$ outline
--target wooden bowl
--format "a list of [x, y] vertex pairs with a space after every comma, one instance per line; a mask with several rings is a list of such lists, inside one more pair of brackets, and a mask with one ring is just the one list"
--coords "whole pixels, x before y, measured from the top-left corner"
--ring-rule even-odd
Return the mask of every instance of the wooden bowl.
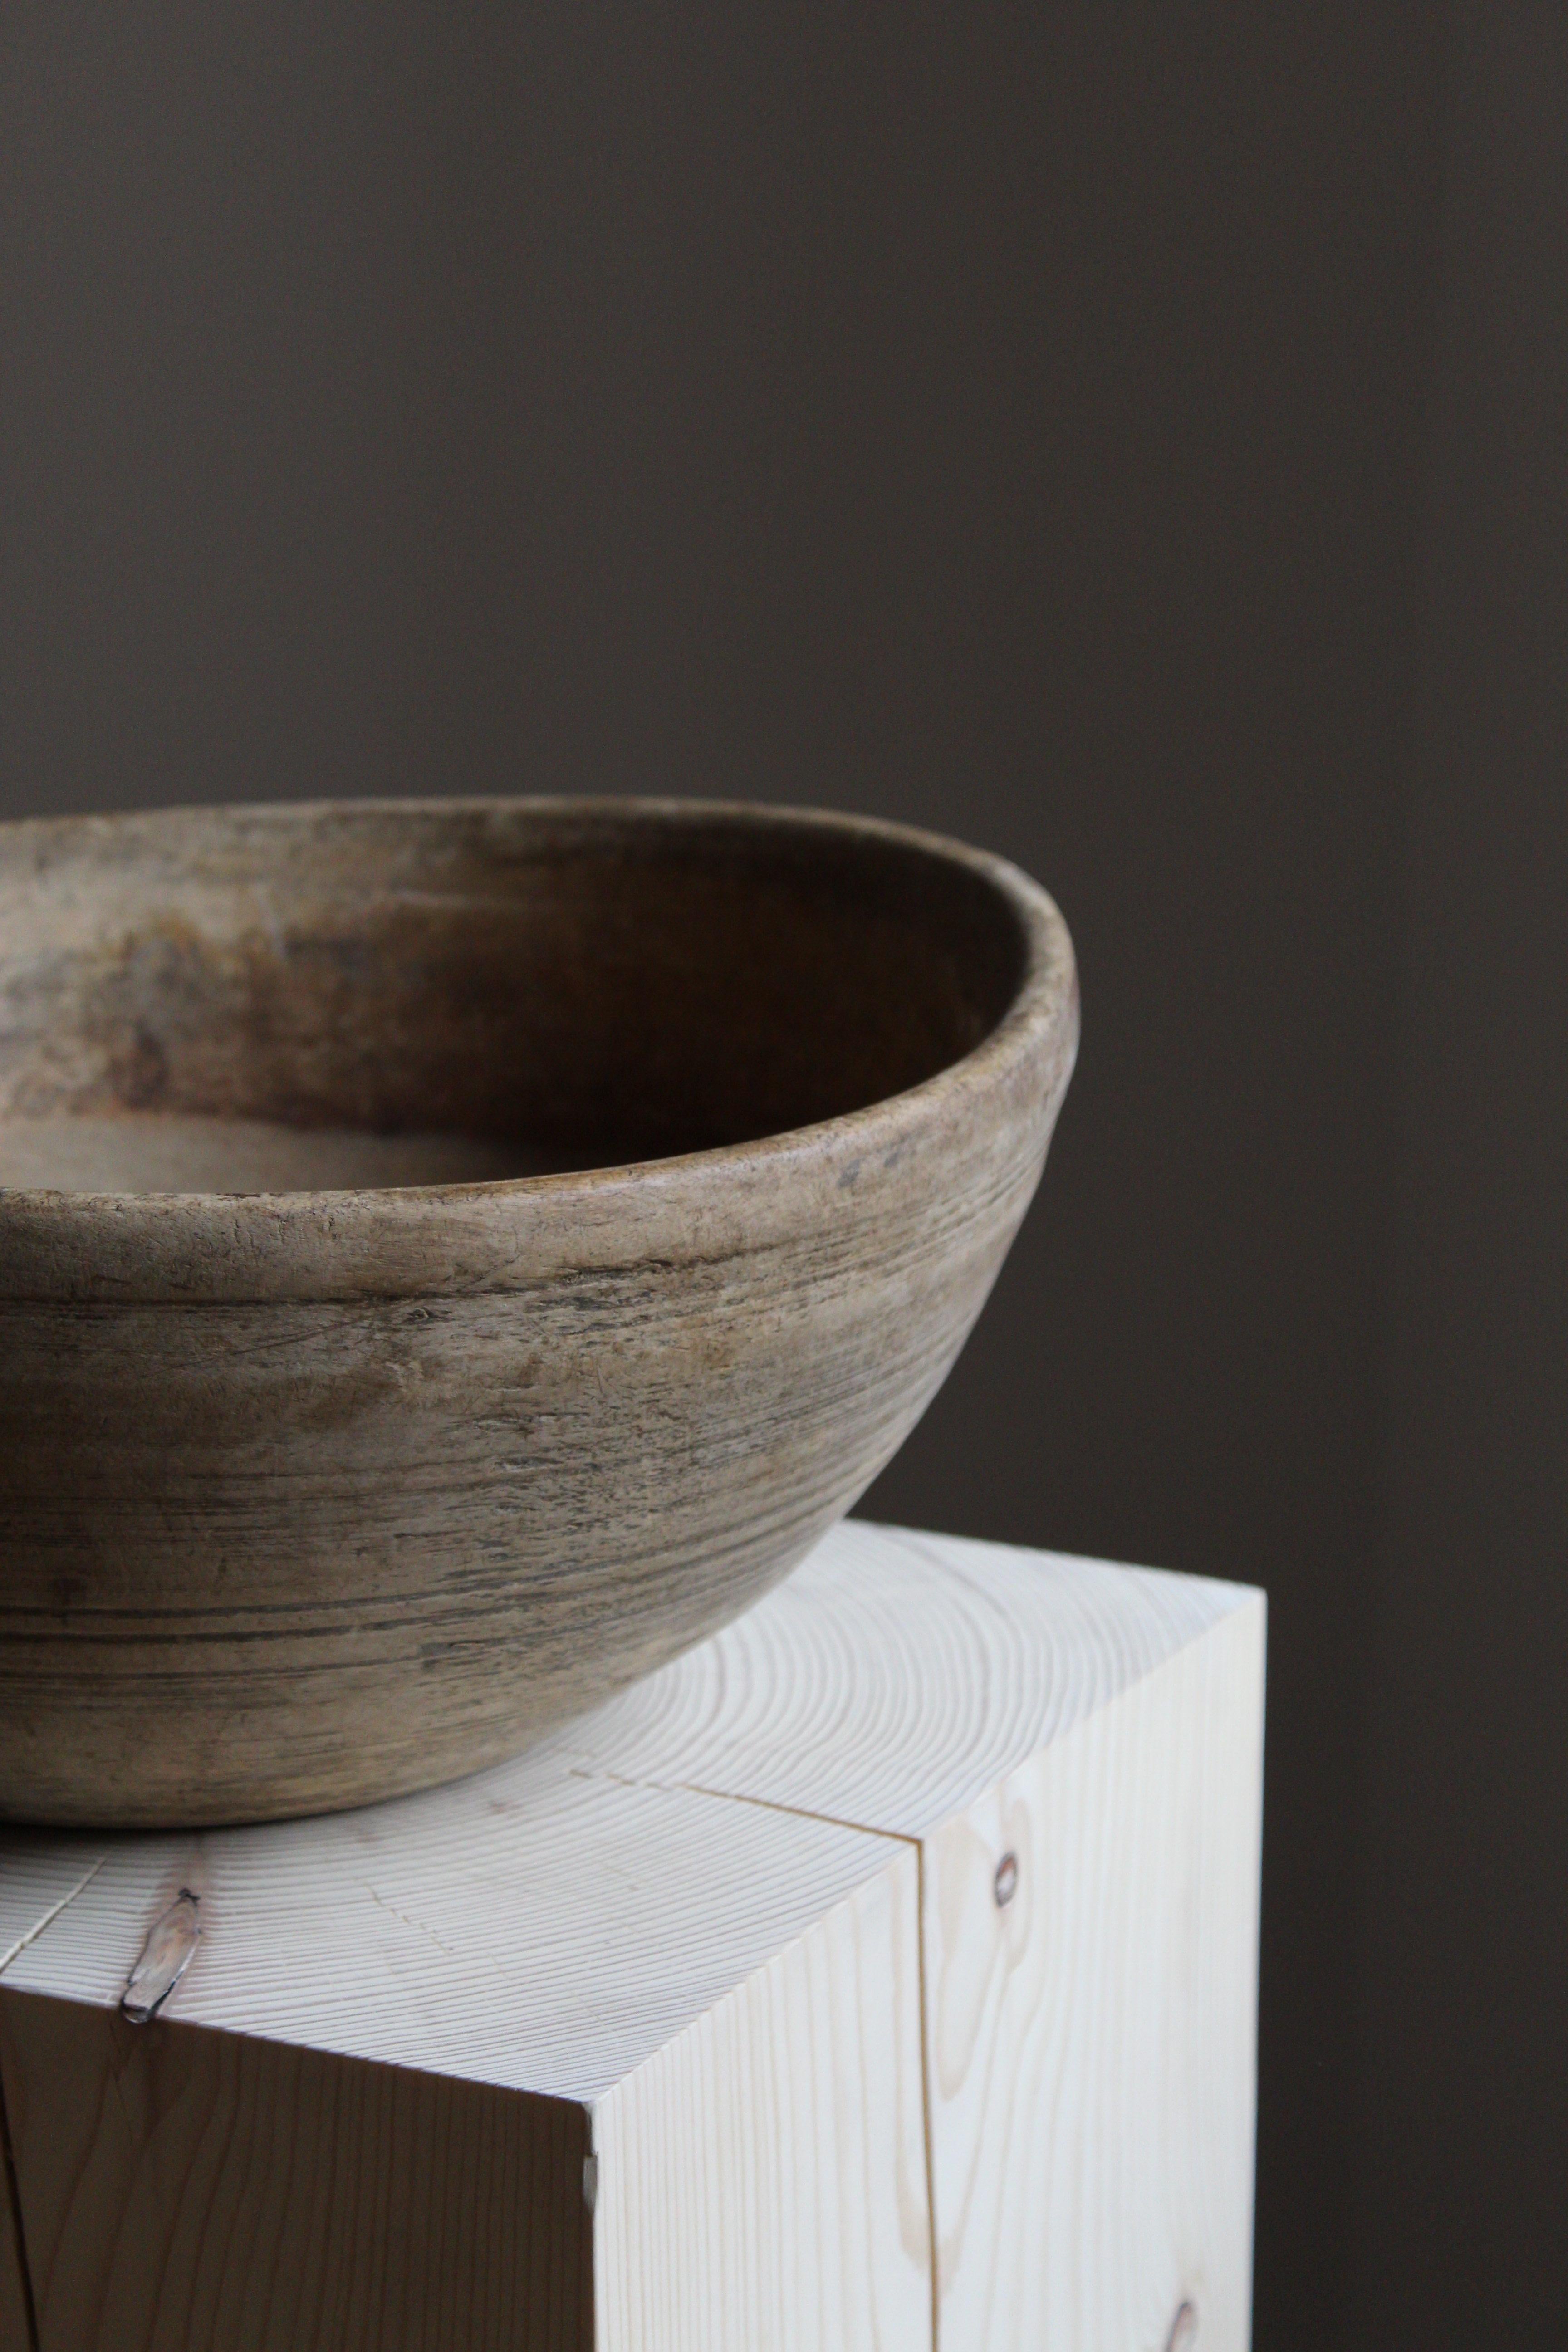
[[966, 1338], [1035, 1188], [1077, 1045], [1071, 942], [1051, 900], [1012, 866], [948, 842], [875, 823], [700, 803], [468, 801], [188, 811], [0, 826], [0, 1813], [29, 1822], [179, 1825], [336, 1809], [442, 1780], [504, 1757], [716, 1629], [779, 1580], [852, 1504], [916, 1422]]

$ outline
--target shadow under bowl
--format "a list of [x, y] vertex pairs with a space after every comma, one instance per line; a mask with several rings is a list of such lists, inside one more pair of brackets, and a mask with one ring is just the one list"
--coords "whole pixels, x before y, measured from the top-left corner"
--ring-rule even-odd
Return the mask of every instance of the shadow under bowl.
[[717, 1629], [786, 1573], [882, 1469], [939, 1386], [973, 1323], [1035, 1188], [1077, 1045], [1071, 942], [1050, 899], [1012, 866], [949, 842], [871, 822], [708, 803], [514, 801], [321, 803], [0, 825], [0, 1815], [36, 1822], [164, 1825], [250, 1820], [364, 1803], [496, 1762]]

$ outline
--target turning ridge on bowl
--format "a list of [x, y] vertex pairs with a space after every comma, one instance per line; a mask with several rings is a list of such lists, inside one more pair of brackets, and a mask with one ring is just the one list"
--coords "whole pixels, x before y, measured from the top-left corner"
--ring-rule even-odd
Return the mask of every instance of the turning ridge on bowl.
[[331, 1809], [429, 1784], [500, 1759], [713, 1631], [787, 1572], [886, 1464], [941, 1383], [975, 1318], [1035, 1188], [1076, 1049], [1078, 1003], [1069, 938], [1050, 899], [1010, 866], [952, 844], [880, 824], [698, 803], [468, 801], [195, 811], [0, 826], [0, 1813], [44, 1822], [200, 1823]]

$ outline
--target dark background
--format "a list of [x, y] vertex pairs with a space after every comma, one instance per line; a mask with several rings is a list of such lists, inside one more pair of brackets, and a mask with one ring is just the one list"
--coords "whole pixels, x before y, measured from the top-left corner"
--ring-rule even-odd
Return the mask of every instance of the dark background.
[[574, 0], [93, 5], [12, 0], [0, 34], [0, 803], [8, 814], [219, 798], [539, 788], [722, 793], [868, 810], [930, 823], [1012, 854], [1058, 893], [1081, 952], [1086, 1044], [1042, 1197], [967, 1358], [867, 1507], [882, 1516], [1261, 1581], [1272, 1603], [1257, 2303], [1259, 2347], [1558, 2346], [1568, 2333], [1568, 1817], [1564, 1225], [1568, 814], [1568, 16], [1560, 6], [994, 0], [976, 7]]

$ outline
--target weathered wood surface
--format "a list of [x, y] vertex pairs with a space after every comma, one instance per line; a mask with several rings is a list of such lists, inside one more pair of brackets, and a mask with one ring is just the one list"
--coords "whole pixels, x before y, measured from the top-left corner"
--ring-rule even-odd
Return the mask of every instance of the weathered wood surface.
[[0, 1190], [0, 1815], [20, 1821], [178, 1823], [302, 1813], [436, 1782], [504, 1756], [701, 1638], [783, 1576], [862, 1491], [922, 1412], [973, 1322], [1035, 1187], [1077, 1045], [1071, 943], [1050, 900], [1002, 862], [892, 827], [712, 806], [515, 802], [189, 812], [0, 827], [0, 1114], [19, 1153], [64, 1118], [96, 1154], [114, 1118], [144, 1175], [150, 1120], [174, 1119], [209, 1175], [214, 1120], [241, 1122], [236, 1147], [274, 1150], [279, 1128], [474, 1139], [556, 1173], [409, 1188], [261, 1192]]
[[[300, 2346], [592, 2345], [605, 2352], [818, 2352], [859, 2344], [956, 2352], [1163, 2345], [1186, 2305], [1203, 2352], [1242, 2352], [1247, 2341], [1263, 1604], [1243, 1589], [847, 1523], [747, 1617], [527, 1756], [460, 1784], [349, 1815], [192, 1835], [86, 1839], [0, 1832], [0, 1897], [13, 1958], [0, 1971], [0, 2060], [46, 2352], [222, 2352]], [[115, 2007], [151, 1928], [184, 1886], [199, 1895], [202, 1938], [159, 2019], [133, 2028]], [[342, 2299], [346, 2273], [381, 2336], [355, 2336]], [[574, 2306], [563, 2284], [588, 2248], [594, 2278]]]

